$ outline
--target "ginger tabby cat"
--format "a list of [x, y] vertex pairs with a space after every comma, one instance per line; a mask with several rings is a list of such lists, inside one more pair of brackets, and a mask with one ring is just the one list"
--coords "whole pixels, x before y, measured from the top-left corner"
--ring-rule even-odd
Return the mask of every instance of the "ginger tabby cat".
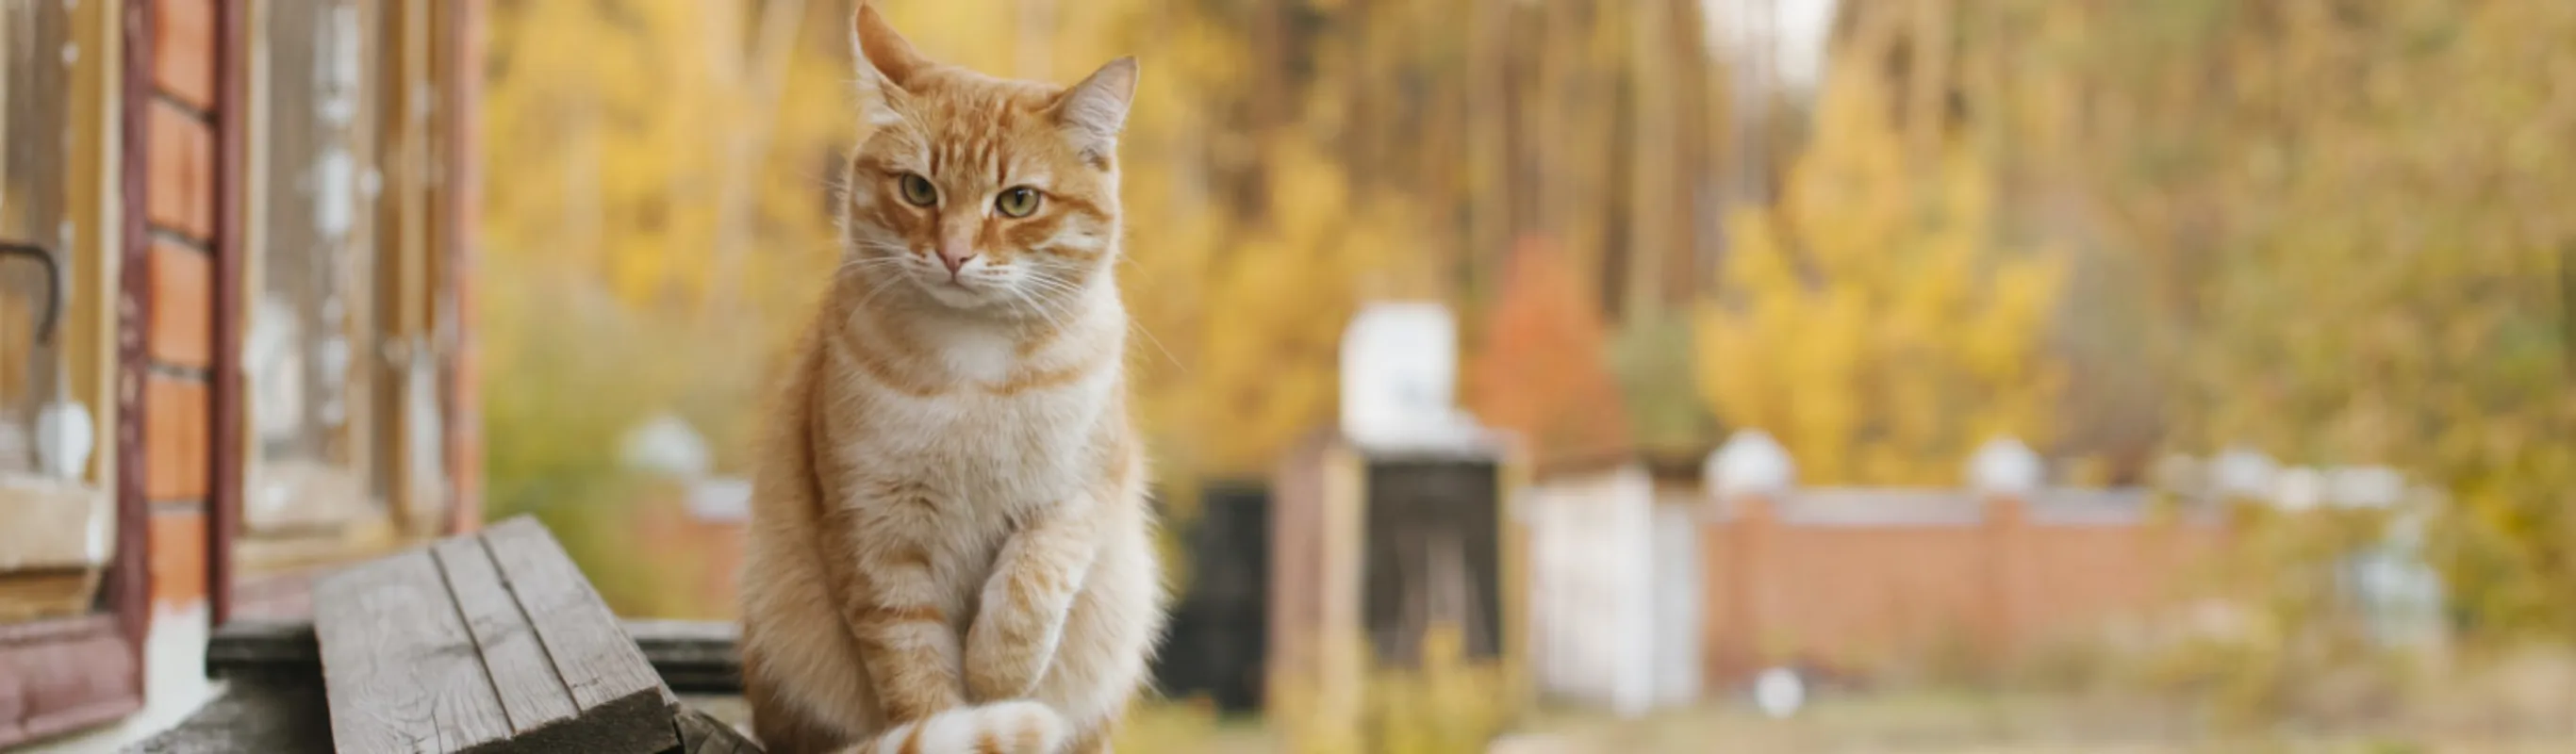
[[1143, 455], [1128, 413], [1123, 364], [1128, 321], [1113, 274], [1121, 239], [1115, 145], [1136, 86], [1136, 63], [1122, 57], [1070, 87], [1004, 80], [926, 60], [864, 3], [854, 20], [864, 135], [850, 154], [841, 209], [845, 248], [817, 320], [794, 351], [756, 478], [742, 592], [744, 685], [757, 735], [771, 752], [1100, 752], [1139, 686], [1164, 620], [1165, 596], [1143, 492]]

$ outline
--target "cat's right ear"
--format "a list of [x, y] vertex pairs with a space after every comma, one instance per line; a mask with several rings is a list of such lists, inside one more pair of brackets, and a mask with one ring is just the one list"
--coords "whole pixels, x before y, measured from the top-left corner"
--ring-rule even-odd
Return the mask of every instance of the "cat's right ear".
[[897, 111], [905, 97], [907, 84], [931, 65], [912, 45], [893, 29], [869, 3], [862, 2], [854, 17], [851, 35], [857, 85], [864, 120], [875, 126], [887, 126], [900, 119]]

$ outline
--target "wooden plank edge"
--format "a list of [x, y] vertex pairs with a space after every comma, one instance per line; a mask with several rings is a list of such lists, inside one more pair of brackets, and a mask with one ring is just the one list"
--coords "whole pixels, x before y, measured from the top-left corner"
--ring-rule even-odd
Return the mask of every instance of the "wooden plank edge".
[[[691, 694], [736, 694], [742, 692], [736, 625], [723, 622], [637, 619], [623, 622], [623, 626], [670, 691]], [[320, 651], [310, 620], [271, 621], [242, 619], [215, 630], [208, 644], [205, 672], [209, 678], [320, 678]]]
[[681, 740], [682, 751], [688, 754], [758, 754], [763, 750], [739, 731], [701, 710], [684, 706], [678, 710], [676, 723]]
[[531, 730], [522, 731], [490, 748], [491, 751], [543, 753], [575, 751], [594, 752], [665, 752], [681, 745], [677, 725], [678, 705], [669, 702], [659, 688], [640, 690], [580, 712], [572, 717], [556, 719]]
[[[677, 699], [659, 677], [619, 619], [549, 531], [531, 516], [517, 515], [477, 534], [504, 575], [505, 583], [522, 610], [548, 613], [546, 619], [532, 624], [563, 680], [570, 686], [576, 705], [585, 711], [619, 699], [631, 691], [650, 690], [662, 696], [667, 706], [676, 706]], [[586, 656], [582, 652], [605, 653], [599, 656]]]

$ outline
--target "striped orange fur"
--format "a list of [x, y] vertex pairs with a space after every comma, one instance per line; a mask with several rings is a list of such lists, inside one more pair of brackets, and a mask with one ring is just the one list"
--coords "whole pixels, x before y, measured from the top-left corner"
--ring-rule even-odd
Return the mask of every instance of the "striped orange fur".
[[1123, 365], [1129, 325], [1114, 276], [1120, 238], [1116, 141], [1135, 88], [1136, 64], [1121, 58], [1070, 87], [999, 79], [927, 60], [864, 4], [854, 20], [863, 133], [849, 157], [841, 205], [845, 251], [818, 314], [785, 369], [757, 472], [742, 588], [744, 677], [756, 732], [771, 752], [1007, 752], [1018, 754], [1101, 751], [1143, 677], [1166, 605], [1143, 492], [1143, 453], [1129, 416]]

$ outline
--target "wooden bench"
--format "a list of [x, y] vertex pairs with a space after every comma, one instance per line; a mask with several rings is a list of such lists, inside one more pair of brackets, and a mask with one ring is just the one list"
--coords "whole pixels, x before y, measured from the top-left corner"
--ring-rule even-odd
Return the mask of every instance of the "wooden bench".
[[[326, 576], [315, 587], [313, 622], [227, 626], [209, 646], [208, 674], [233, 680], [233, 688], [179, 727], [137, 747], [140, 751], [541, 752], [633, 753], [758, 751], [730, 728], [681, 705], [652, 662], [543, 527], [524, 517]], [[659, 643], [682, 678], [710, 690], [738, 690], [730, 630], [705, 624], [638, 624], [665, 634]]]

